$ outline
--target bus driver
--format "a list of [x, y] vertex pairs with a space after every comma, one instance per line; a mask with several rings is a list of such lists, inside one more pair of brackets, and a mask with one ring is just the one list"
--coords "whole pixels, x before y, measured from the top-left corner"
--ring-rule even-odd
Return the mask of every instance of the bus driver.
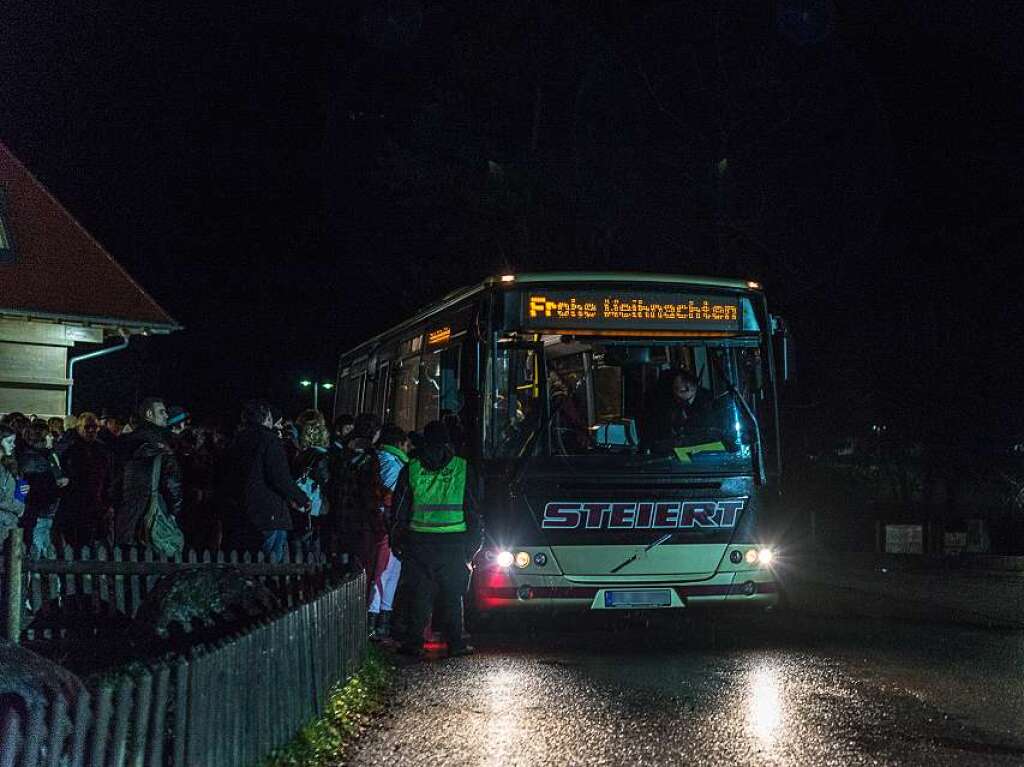
[[674, 438], [685, 429], [706, 427], [712, 410], [713, 398], [711, 392], [700, 387], [696, 378], [690, 371], [682, 368], [661, 371], [657, 384], [654, 403], [645, 420], [644, 441], [648, 445]]

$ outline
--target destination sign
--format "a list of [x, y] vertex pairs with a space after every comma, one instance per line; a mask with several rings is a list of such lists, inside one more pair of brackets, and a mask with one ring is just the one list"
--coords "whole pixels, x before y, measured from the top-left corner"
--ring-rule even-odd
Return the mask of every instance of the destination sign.
[[659, 293], [643, 291], [549, 291], [539, 290], [522, 293], [522, 315], [525, 326], [539, 329], [604, 328], [637, 329], [737, 331], [741, 328], [738, 298], [686, 293]]

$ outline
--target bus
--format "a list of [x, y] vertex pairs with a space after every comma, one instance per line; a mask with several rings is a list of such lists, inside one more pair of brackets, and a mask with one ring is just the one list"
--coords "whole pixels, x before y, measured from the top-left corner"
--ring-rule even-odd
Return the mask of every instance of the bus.
[[[784, 321], [770, 314], [760, 284], [745, 280], [635, 273], [534, 273], [497, 276], [457, 291], [340, 357], [334, 414], [372, 412], [410, 432], [440, 418], [450, 424], [456, 451], [475, 464], [480, 484], [476, 494], [486, 529], [486, 543], [475, 560], [468, 604], [477, 616], [537, 608], [611, 610], [683, 608], [705, 604], [773, 606], [778, 602], [776, 541], [770, 531], [781, 475], [777, 379], [784, 379], [790, 362]], [[699, 388], [702, 412], [681, 422], [671, 399], [680, 372]]]

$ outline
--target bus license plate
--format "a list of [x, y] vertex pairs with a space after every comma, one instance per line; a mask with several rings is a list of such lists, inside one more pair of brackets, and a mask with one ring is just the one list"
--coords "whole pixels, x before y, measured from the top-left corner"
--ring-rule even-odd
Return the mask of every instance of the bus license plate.
[[604, 595], [605, 607], [610, 608], [668, 607], [672, 605], [671, 593], [669, 589], [651, 589], [649, 590], [606, 591]]

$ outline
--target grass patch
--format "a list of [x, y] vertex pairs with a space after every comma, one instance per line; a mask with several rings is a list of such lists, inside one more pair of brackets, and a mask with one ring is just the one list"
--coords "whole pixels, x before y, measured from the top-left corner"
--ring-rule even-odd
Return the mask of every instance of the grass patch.
[[319, 767], [333, 763], [364, 725], [368, 716], [383, 709], [394, 679], [394, 666], [383, 652], [371, 645], [365, 664], [354, 677], [334, 690], [329, 699], [323, 717], [305, 726], [291, 743], [277, 751], [264, 763], [264, 767]]

